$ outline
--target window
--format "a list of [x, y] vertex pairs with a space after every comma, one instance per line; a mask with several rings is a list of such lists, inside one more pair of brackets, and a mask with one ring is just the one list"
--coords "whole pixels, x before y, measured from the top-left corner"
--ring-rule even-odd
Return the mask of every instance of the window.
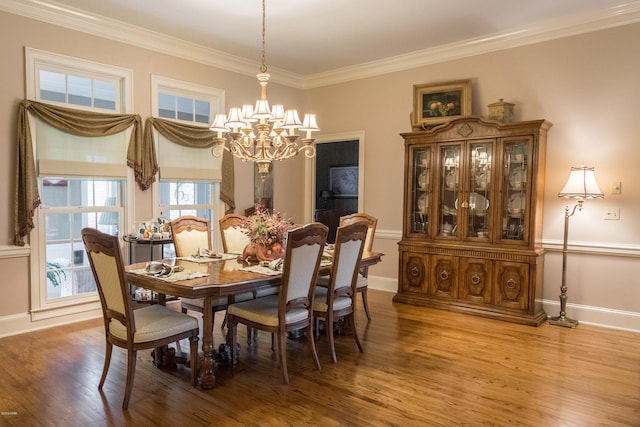
[[[212, 157], [209, 149], [192, 148], [180, 146], [157, 134], [156, 138], [160, 178], [159, 193], [157, 197], [160, 215], [172, 219], [185, 215], [193, 215], [209, 219], [212, 229], [212, 235], [217, 242], [217, 219], [224, 214], [224, 208], [219, 200], [219, 183], [221, 179], [221, 159]], [[224, 91], [199, 85], [153, 76], [152, 80], [153, 106], [154, 116], [197, 125], [209, 126], [213, 116], [224, 109]]]
[[96, 287], [85, 252], [81, 236], [82, 227], [91, 227], [112, 235], [119, 235], [123, 209], [121, 200], [124, 186], [122, 181], [114, 180], [80, 179], [64, 179], [53, 177], [41, 177], [40, 182], [44, 221], [46, 232], [46, 262], [47, 300], [84, 294], [96, 291]]
[[[132, 198], [127, 192], [127, 188], [133, 188], [133, 174], [126, 165], [126, 155], [130, 132], [94, 138], [76, 136], [58, 130], [39, 120], [33, 120], [32, 131], [40, 193], [42, 204], [35, 216], [36, 226], [31, 241], [33, 249], [32, 316], [37, 319], [87, 310], [80, 304], [97, 302], [96, 287], [81, 239], [81, 228], [92, 227], [116, 236], [131, 222], [129, 206]], [[130, 113], [130, 102], [125, 95], [131, 93], [132, 72], [127, 70], [28, 48], [26, 48], [27, 98], [83, 110], [108, 113]]]

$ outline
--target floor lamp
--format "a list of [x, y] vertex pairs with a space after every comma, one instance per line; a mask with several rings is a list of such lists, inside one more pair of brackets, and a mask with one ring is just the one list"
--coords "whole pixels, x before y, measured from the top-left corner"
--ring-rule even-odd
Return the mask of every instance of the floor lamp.
[[601, 191], [596, 181], [593, 167], [579, 166], [581, 167], [572, 167], [568, 181], [564, 187], [558, 195], [558, 197], [571, 198], [577, 199], [576, 205], [570, 210], [569, 206], [565, 206], [564, 236], [562, 253], [563, 257], [562, 266], [562, 277], [560, 301], [560, 312], [559, 316], [549, 318], [548, 322], [553, 325], [575, 328], [578, 324], [577, 320], [571, 319], [566, 316], [567, 287], [566, 282], [567, 249], [569, 218], [575, 214], [576, 209], [582, 210], [584, 199], [604, 199], [604, 195]]

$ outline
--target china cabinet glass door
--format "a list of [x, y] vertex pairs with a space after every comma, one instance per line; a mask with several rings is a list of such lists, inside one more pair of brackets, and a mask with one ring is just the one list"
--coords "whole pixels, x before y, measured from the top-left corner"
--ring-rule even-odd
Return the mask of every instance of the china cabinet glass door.
[[413, 157], [413, 170], [414, 172], [412, 186], [412, 192], [413, 206], [412, 213], [411, 232], [416, 233], [427, 233], [429, 221], [429, 207], [431, 195], [431, 147], [415, 149]]
[[502, 215], [502, 239], [514, 241], [525, 241], [527, 236], [526, 223], [527, 212], [529, 208], [528, 185], [531, 140], [527, 139], [508, 141], [504, 141], [504, 174], [502, 178], [504, 191], [501, 209]]
[[458, 199], [460, 191], [461, 173], [460, 163], [461, 145], [443, 145], [439, 147], [439, 167], [438, 216], [438, 236], [446, 237], [458, 235]]
[[469, 144], [469, 189], [468, 198], [465, 202], [467, 223], [466, 233], [468, 238], [489, 239], [491, 219], [490, 214], [490, 203], [493, 186], [492, 185], [492, 170], [493, 146], [492, 142], [479, 142]]

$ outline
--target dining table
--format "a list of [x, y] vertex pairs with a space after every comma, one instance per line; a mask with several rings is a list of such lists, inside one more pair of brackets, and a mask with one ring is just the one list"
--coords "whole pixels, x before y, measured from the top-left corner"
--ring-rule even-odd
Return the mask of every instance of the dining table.
[[[126, 279], [129, 284], [156, 292], [159, 296], [159, 303], [164, 304], [167, 296], [203, 299], [202, 328], [202, 361], [198, 378], [198, 383], [202, 389], [213, 389], [216, 384], [214, 369], [215, 365], [215, 355], [213, 335], [214, 315], [211, 302], [221, 297], [229, 297], [253, 291], [266, 286], [280, 286], [282, 271], [272, 270], [267, 266], [257, 262], [248, 262], [239, 259], [238, 254], [218, 254], [210, 257], [187, 257], [166, 259], [161, 262], [172, 267], [173, 273], [167, 275], [150, 273], [148, 267], [150, 263], [145, 262], [128, 265], [125, 269]], [[359, 267], [369, 267], [380, 262], [384, 254], [365, 250]], [[321, 264], [319, 275], [331, 274], [331, 263], [326, 261]]]

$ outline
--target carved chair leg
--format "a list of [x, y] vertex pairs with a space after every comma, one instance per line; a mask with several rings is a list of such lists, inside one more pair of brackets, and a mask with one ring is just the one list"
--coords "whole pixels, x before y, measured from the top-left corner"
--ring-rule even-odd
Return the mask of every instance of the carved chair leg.
[[127, 375], [124, 398], [122, 408], [127, 410], [130, 397], [132, 391], [135, 373], [137, 352], [136, 350], [129, 350], [128, 352]]
[[106, 350], [103, 371], [99, 384], [98, 389], [102, 390], [109, 369], [113, 346], [110, 342], [106, 341]]
[[368, 321], [371, 321], [370, 311], [369, 311], [367, 295], [367, 288], [365, 287], [360, 290], [358, 290], [362, 295], [363, 304], [364, 308]]

